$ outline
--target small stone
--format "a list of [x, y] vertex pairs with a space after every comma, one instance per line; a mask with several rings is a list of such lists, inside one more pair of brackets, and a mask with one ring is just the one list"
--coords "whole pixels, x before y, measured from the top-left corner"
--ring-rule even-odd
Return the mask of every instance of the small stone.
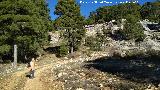
[[151, 88], [151, 84], [150, 85], [149, 83], [148, 88]]
[[151, 87], [151, 90], [155, 90], [155, 87]]
[[115, 83], [117, 80], [114, 80]]
[[84, 73], [80, 73], [80, 75], [85, 76], [85, 74]]
[[152, 64], [148, 64], [148, 67], [154, 67], [154, 65]]
[[82, 88], [78, 88], [75, 90], [85, 90]]
[[155, 90], [155, 87], [151, 87], [146, 89], [144, 90]]
[[60, 77], [64, 74], [60, 73], [59, 72], [58, 77]]
[[108, 81], [112, 81], [112, 78], [109, 78]]
[[104, 87], [104, 90], [111, 90], [111, 88], [109, 87]]
[[135, 89], [131, 89], [129, 90], [133, 90]]
[[112, 83], [113, 79], [111, 78], [107, 80], [110, 81], [108, 82]]
[[19, 68], [16, 70], [21, 70], [23, 68]]
[[64, 57], [64, 59], [68, 59], [68, 57]]
[[103, 87], [103, 84], [99, 84], [99, 87]]

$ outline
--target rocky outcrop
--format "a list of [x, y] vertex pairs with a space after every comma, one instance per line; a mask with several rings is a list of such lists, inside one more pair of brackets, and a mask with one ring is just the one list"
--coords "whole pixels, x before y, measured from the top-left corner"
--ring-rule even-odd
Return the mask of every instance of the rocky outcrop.
[[132, 40], [128, 41], [122, 40], [124, 41], [118, 41], [110, 39], [109, 43], [108, 44], [109, 47], [112, 47], [112, 50], [109, 51], [110, 55], [112, 55], [116, 53], [117, 54], [118, 54], [123, 57], [127, 55], [129, 53], [127, 52], [135, 51], [139, 52], [137, 51], [143, 51], [145, 52], [150, 49], [151, 50], [158, 50], [159, 52], [160, 48], [160, 42], [158, 42], [149, 38], [147, 38], [142, 42], [136, 43], [136, 42]]
[[[146, 19], [142, 21], [140, 19], [140, 22], [143, 27], [146, 31], [156, 31], [158, 30], [158, 28], [154, 27], [156, 28], [151, 28], [148, 26], [155, 26], [155, 25], [159, 27], [160, 30], [160, 25], [158, 25], [158, 23], [151, 22], [147, 19]], [[156, 29], [157, 29], [157, 30], [156, 30]]]
[[86, 33], [87, 36], [92, 36], [96, 35], [97, 32], [102, 32], [103, 28], [104, 25], [102, 24], [97, 24], [95, 25], [86, 25], [85, 28], [87, 30]]
[[50, 41], [50, 45], [55, 46], [59, 46], [59, 45], [61, 41], [60, 36], [60, 32], [58, 31], [54, 32], [49, 32]]
[[102, 30], [104, 29], [108, 29], [112, 31], [113, 34], [116, 30], [118, 30], [122, 29], [123, 31], [123, 26], [125, 21], [127, 20], [123, 19], [122, 18], [120, 27], [116, 24], [115, 24], [116, 22], [117, 21], [113, 20], [112, 21], [99, 24], [90, 25], [86, 25], [84, 26], [87, 31], [86, 34], [88, 36], [93, 36], [98, 32], [103, 33]]

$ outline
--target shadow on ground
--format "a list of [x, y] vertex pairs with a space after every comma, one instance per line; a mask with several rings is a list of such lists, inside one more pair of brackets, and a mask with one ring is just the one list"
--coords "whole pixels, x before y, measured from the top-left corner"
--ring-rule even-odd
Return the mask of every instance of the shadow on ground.
[[146, 58], [136, 59], [138, 58], [125, 58], [109, 57], [103, 57], [95, 60], [86, 62], [85, 68], [94, 68], [100, 70], [100, 71], [109, 73], [125, 79], [140, 83], [151, 83], [155, 85], [157, 87], [160, 82], [160, 60], [154, 60]]
[[57, 47], [49, 47], [45, 49], [44, 50], [44, 51], [49, 53], [54, 54], [58, 57], [60, 57], [59, 54], [59, 50], [60, 46], [55, 46]]

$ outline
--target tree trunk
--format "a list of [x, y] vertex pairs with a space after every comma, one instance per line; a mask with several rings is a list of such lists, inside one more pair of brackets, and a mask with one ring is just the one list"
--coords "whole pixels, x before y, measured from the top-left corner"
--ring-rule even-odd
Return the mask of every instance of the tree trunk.
[[73, 56], [73, 45], [71, 48], [71, 56]]
[[17, 66], [17, 45], [15, 43], [14, 48], [14, 68], [18, 67]]

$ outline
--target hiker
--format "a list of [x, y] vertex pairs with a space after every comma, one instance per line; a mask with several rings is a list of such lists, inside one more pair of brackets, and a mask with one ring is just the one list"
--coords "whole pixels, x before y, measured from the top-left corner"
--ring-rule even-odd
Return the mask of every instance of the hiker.
[[29, 78], [32, 78], [30, 79], [35, 78], [34, 76], [35, 70], [35, 60], [36, 59], [32, 58], [28, 66], [30, 74]]

